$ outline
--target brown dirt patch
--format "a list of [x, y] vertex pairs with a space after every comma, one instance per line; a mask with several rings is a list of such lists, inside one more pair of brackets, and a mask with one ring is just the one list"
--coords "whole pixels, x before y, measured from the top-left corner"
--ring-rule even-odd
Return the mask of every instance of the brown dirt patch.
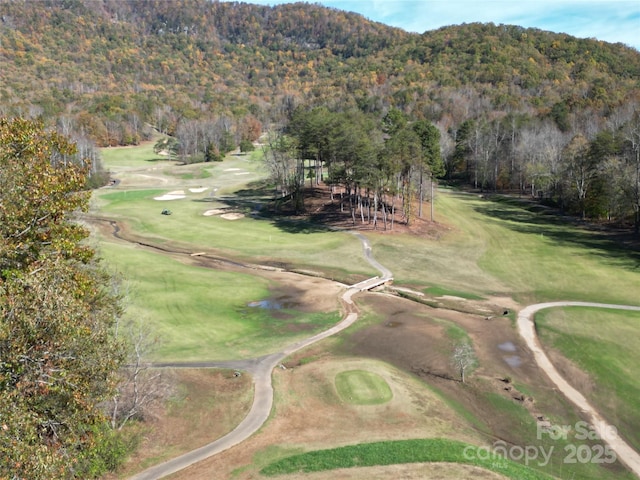
[[[212, 472], [216, 472], [216, 478], [254, 479], [263, 477], [257, 473], [261, 467], [278, 456], [299, 452], [301, 447], [307, 450], [321, 449], [367, 441], [436, 437], [451, 437], [470, 442], [479, 442], [480, 438], [461, 421], [449, 407], [417, 378], [380, 361], [330, 355], [325, 350], [321, 357], [293, 368], [277, 369], [273, 373], [276, 399], [273, 415], [267, 424], [256, 434], [240, 445], [176, 474], [171, 478], [195, 480], [212, 478]], [[392, 389], [393, 398], [385, 404], [364, 406], [343, 403], [334, 387], [335, 375], [342, 371], [356, 368], [372, 371], [382, 376]], [[323, 348], [315, 348], [313, 352], [322, 352]], [[343, 478], [334, 473], [330, 478]], [[367, 475], [353, 478], [369, 478]]]
[[346, 196], [341, 205], [340, 189], [336, 188], [332, 200], [330, 187], [324, 184], [319, 186], [305, 188], [304, 201], [304, 212], [296, 213], [291, 209], [291, 205], [285, 204], [278, 209], [277, 215], [286, 216], [308, 220], [315, 223], [338, 229], [346, 229], [362, 231], [374, 231], [381, 234], [410, 234], [430, 238], [440, 238], [444, 232], [449, 231], [450, 227], [443, 224], [430, 221], [429, 203], [423, 202], [423, 217], [418, 216], [418, 204], [416, 203], [413, 209], [414, 213], [408, 226], [401, 212], [401, 205], [397, 201], [395, 219], [392, 226], [390, 215], [385, 229], [382, 214], [378, 212], [377, 225], [373, 224], [373, 214], [369, 218], [366, 211], [361, 215], [359, 210], [356, 211], [354, 222]]
[[[508, 317], [489, 317], [430, 307], [404, 299], [381, 294], [367, 294], [360, 297], [367, 310], [374, 312], [381, 320], [352, 334], [343, 344], [344, 354], [381, 359], [418, 376], [464, 406], [486, 425], [479, 430], [493, 440], [501, 439], [514, 444], [522, 444], [528, 440], [521, 436], [522, 432], [488, 400], [490, 394], [498, 394], [528, 409], [532, 416], [546, 416], [572, 418], [572, 408], [564, 399], [552, 393], [554, 389], [547, 377], [540, 372], [531, 354]], [[462, 327], [472, 339], [479, 365], [465, 385], [460, 382], [458, 374], [450, 360], [454, 342], [446, 335], [447, 322]], [[518, 385], [527, 386], [527, 390], [533, 389], [544, 401], [518, 391]]]
[[174, 393], [162, 409], [155, 412], [155, 418], [145, 423], [131, 424], [127, 433], [141, 438], [139, 447], [117, 474], [106, 476], [104, 480], [127, 477], [146, 468], [206, 444], [222, 436], [230, 431], [246, 416], [253, 400], [253, 387], [250, 375], [235, 377], [233, 371], [216, 369], [163, 369], [174, 389]]

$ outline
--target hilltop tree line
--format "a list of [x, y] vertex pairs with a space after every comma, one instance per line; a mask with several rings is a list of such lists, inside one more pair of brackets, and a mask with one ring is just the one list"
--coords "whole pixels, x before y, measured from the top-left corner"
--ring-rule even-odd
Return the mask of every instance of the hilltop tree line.
[[97, 173], [100, 169], [95, 146], [136, 144], [158, 132], [171, 136], [171, 152], [182, 161], [218, 160], [233, 147], [250, 145], [263, 132], [285, 130], [299, 107], [323, 107], [335, 112], [360, 112], [378, 122], [392, 111], [399, 111], [412, 123], [423, 121], [438, 127], [447, 179], [462, 182], [477, 189], [526, 193], [583, 216], [628, 220], [637, 215], [637, 186], [633, 182], [636, 114], [640, 100], [640, 53], [626, 46], [509, 25], [473, 24], [447, 27], [417, 35], [369, 21], [359, 15], [303, 3], [271, 7], [204, 0], [182, 0], [178, 3], [159, 0], [132, 1], [51, 0], [37, 3], [0, 2], [0, 114], [11, 117], [41, 118], [75, 140]]
[[304, 211], [305, 181], [311, 187], [321, 181], [344, 192], [340, 197], [341, 208], [350, 210], [354, 224], [359, 211], [360, 220], [377, 226], [379, 212], [386, 230], [388, 217], [393, 227], [397, 207], [404, 222], [410, 223], [415, 214], [415, 203], [421, 218], [426, 184], [439, 177], [453, 183], [469, 184], [479, 191], [492, 192], [505, 191], [532, 197], [572, 215], [631, 223], [637, 233], [640, 229], [640, 110], [636, 104], [628, 104], [613, 112], [603, 130], [593, 129], [591, 137], [580, 131], [563, 132], [551, 119], [537, 119], [501, 112], [466, 120], [454, 131], [441, 122], [434, 123], [424, 120], [412, 120], [400, 110], [391, 108], [384, 116], [365, 113], [358, 109], [330, 110], [325, 107], [298, 107], [283, 128], [270, 134], [264, 149], [266, 162], [279, 196], [291, 201], [296, 211]]

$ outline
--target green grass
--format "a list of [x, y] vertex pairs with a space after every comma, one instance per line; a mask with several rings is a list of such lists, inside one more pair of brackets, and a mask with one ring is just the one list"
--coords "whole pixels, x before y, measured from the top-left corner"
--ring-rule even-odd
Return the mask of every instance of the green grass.
[[436, 199], [436, 219], [453, 226], [434, 241], [414, 236], [371, 236], [373, 254], [382, 264], [391, 265], [397, 283], [424, 285], [437, 285], [446, 290], [467, 292], [479, 296], [498, 294], [510, 295], [525, 304], [541, 301], [568, 299], [637, 304], [640, 287], [640, 254], [621, 247], [606, 236], [575, 227], [562, 219], [529, 211], [517, 203], [481, 198], [477, 196], [452, 192], [441, 192]]
[[[232, 222], [217, 216], [203, 216], [206, 210], [228, 206], [222, 202], [204, 202], [207, 193], [189, 195], [188, 199], [165, 202], [155, 201], [154, 197], [171, 190], [153, 190], [122, 191], [101, 193], [96, 200], [102, 214], [119, 219], [131, 225], [135, 232], [160, 243], [172, 242], [195, 251], [209, 249], [229, 257], [256, 263], [263, 262], [288, 264], [294, 267], [323, 271], [334, 278], [344, 278], [355, 272], [372, 276], [376, 273], [365, 261], [362, 254], [362, 247], [358, 239], [351, 235], [293, 223], [287, 224], [266, 219], [247, 217]], [[163, 208], [172, 210], [172, 216], [160, 215]]]
[[472, 342], [466, 330], [454, 323], [447, 320], [440, 319], [436, 319], [437, 322], [442, 324], [446, 326], [445, 332], [448, 339], [450, 339], [452, 344], [455, 345], [462, 343], [467, 343], [471, 344]]
[[101, 160], [104, 166], [109, 169], [122, 167], [131, 168], [136, 168], [149, 167], [158, 162], [164, 162], [168, 160], [167, 157], [159, 155], [153, 152], [155, 141], [147, 142], [135, 147], [112, 147], [100, 149]]
[[172, 169], [167, 172], [167, 175], [174, 176], [183, 180], [190, 180], [205, 179], [209, 178], [213, 175], [210, 171], [199, 165], [199, 166], [192, 168], [187, 171], [183, 172], [176, 172], [175, 169]]
[[[597, 458], [596, 456], [604, 444], [602, 440], [591, 440], [583, 438], [576, 438], [575, 431], [567, 432], [567, 438], [554, 438], [544, 433], [538, 434], [537, 423], [529, 411], [521, 404], [496, 393], [486, 392], [481, 400], [486, 403], [485, 412], [500, 416], [504, 424], [510, 425], [509, 437], [511, 441], [522, 446], [528, 446], [537, 451], [539, 455], [543, 451], [549, 454], [549, 463], [539, 467], [548, 474], [563, 478], [574, 478], [598, 480], [628, 478], [634, 478], [631, 474], [621, 469], [608, 471], [602, 463], [586, 461], [582, 462], [568, 463], [571, 459], [570, 455], [572, 448], [578, 448], [591, 454], [591, 458]], [[572, 423], [579, 421], [578, 416]]]
[[484, 297], [473, 293], [441, 287], [442, 286], [430, 286], [422, 291], [427, 294], [434, 297], [447, 296], [453, 296], [463, 298], [469, 300], [483, 300]]
[[434, 462], [449, 462], [469, 464], [499, 473], [513, 479], [524, 480], [544, 480], [553, 478], [544, 473], [501, 457], [486, 449], [457, 441], [445, 439], [418, 439], [412, 440], [386, 441], [360, 444], [324, 450], [313, 451], [275, 461], [261, 470], [262, 474], [269, 476], [298, 472], [306, 473], [336, 469], [405, 463]]
[[542, 311], [536, 317], [536, 323], [542, 342], [555, 348], [589, 374], [597, 387], [588, 395], [595, 403], [600, 413], [618, 428], [623, 435], [636, 449], [640, 449], [640, 386], [637, 375], [640, 362], [640, 337], [637, 330], [640, 325], [640, 312], [572, 307]]
[[166, 190], [156, 189], [143, 189], [141, 190], [108, 191], [110, 193], [105, 193], [100, 196], [101, 198], [109, 203], [113, 209], [121, 208], [128, 209], [132, 204], [143, 201], [151, 200], [156, 196], [166, 193]]
[[129, 289], [127, 315], [142, 319], [151, 325], [160, 342], [152, 355], [154, 360], [173, 361], [188, 361], [254, 357], [276, 351], [289, 343], [325, 329], [339, 321], [339, 312], [317, 313], [310, 314], [286, 309], [275, 311], [247, 306], [250, 302], [268, 299], [272, 285], [264, 279], [247, 274], [221, 271], [186, 265], [168, 257], [131, 246], [102, 242], [101, 256], [125, 278]]
[[338, 373], [335, 378], [335, 383], [336, 389], [342, 400], [348, 403], [359, 405], [376, 405], [385, 403], [391, 400], [393, 396], [391, 389], [385, 380], [377, 374], [369, 371], [359, 370], [349, 370]]

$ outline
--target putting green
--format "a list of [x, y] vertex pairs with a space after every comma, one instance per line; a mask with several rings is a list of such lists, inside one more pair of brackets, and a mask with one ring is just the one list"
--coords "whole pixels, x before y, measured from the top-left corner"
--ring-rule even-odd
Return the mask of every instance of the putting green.
[[360, 405], [373, 405], [385, 403], [392, 399], [393, 394], [388, 384], [382, 377], [375, 373], [363, 370], [349, 370], [338, 373], [335, 378], [335, 383], [338, 393], [344, 402]]

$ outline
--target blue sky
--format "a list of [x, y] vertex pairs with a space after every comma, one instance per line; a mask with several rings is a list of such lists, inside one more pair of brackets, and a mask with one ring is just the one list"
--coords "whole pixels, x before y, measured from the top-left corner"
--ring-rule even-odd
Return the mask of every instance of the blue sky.
[[[442, 26], [476, 22], [503, 24], [510, 24], [568, 34], [581, 38], [595, 38], [613, 43], [620, 42], [640, 50], [640, 0], [441, 0], [313, 0], [308, 3], [316, 3], [343, 10], [359, 13], [371, 20], [398, 27], [408, 31], [422, 33]], [[282, 3], [293, 3], [293, 0], [243, 0], [247, 3], [270, 5]]]

